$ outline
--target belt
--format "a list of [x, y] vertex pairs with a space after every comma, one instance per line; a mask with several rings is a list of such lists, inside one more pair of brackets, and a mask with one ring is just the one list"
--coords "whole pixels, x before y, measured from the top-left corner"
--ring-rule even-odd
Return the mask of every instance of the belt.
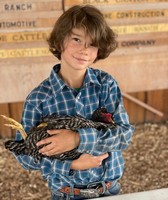
[[[63, 193], [69, 194], [73, 192], [75, 196], [76, 195], [83, 195], [83, 193], [87, 193], [88, 192], [89, 194], [89, 191], [94, 192], [95, 190], [99, 193], [97, 194], [102, 194], [104, 193], [104, 188], [102, 186], [98, 185], [97, 187], [84, 189], [74, 188], [73, 189], [70, 187], [68, 187], [68, 186], [61, 189], [59, 191]], [[105, 184], [106, 188], [105, 189], [107, 190], [112, 186], [112, 182], [108, 182], [106, 183]]]

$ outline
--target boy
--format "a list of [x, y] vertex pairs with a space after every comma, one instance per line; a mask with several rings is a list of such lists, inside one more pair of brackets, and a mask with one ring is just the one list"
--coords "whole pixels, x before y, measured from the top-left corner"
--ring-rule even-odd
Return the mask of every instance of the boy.
[[[93, 6], [86, 5], [84, 6], [74, 6], [62, 14], [56, 23], [48, 40], [50, 51], [60, 60], [60, 64], [54, 66], [49, 77], [30, 93], [25, 101], [22, 118], [22, 125], [27, 133], [33, 125], [34, 127], [45, 116], [54, 113], [61, 115], [79, 115], [84, 117], [90, 119], [93, 111], [100, 107], [104, 107], [112, 114], [117, 126], [114, 130], [107, 130], [106, 132], [98, 131], [92, 128], [80, 129], [76, 132], [69, 130], [51, 130], [47, 132], [52, 136], [37, 143], [37, 147], [45, 143], [47, 145], [40, 149], [40, 153], [44, 154], [49, 156], [67, 151], [77, 147], [82, 154], [78, 159], [62, 161], [58, 160], [51, 160], [47, 158], [43, 158], [41, 162], [36, 165], [32, 157], [24, 155], [16, 156], [17, 160], [21, 163], [24, 168], [32, 170], [40, 170], [43, 178], [47, 180], [52, 193], [52, 200], [71, 199], [83, 199], [118, 194], [120, 190], [120, 185], [117, 181], [122, 177], [124, 167], [124, 163], [122, 155], [122, 151], [127, 147], [131, 140], [133, 128], [129, 123], [128, 117], [123, 105], [121, 93], [116, 81], [107, 73], [97, 69], [93, 69], [88, 66], [101, 59], [108, 57], [111, 52], [115, 50], [117, 43], [115, 39], [115, 35], [105, 21], [101, 12]], [[18, 132], [15, 138], [21, 139]]]

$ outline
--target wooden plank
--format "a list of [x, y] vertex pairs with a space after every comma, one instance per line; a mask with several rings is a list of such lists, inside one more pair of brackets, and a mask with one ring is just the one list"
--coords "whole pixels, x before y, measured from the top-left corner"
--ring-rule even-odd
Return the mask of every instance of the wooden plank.
[[37, 28], [40, 28], [53, 27], [57, 19], [58, 18], [55, 17], [51, 18], [34, 18], [30, 19], [30, 18], [25, 19], [21, 20], [23, 19], [7, 20], [0, 20], [0, 29], [3, 29], [3, 33], [4, 31], [5, 30], [16, 30], [23, 29], [21, 30], [33, 29], [33, 30]]
[[[140, 55], [132, 57], [133, 56], [115, 56], [117, 57], [110, 56], [107, 60], [97, 62], [92, 66], [108, 72], [114, 76], [118, 81], [122, 91], [126, 92], [130, 92], [145, 91], [163, 89], [168, 88], [168, 69], [167, 65], [168, 61], [168, 55], [166, 61], [165, 59], [166, 53], [162, 54], [157, 53], [152, 55], [150, 54]], [[37, 59], [32, 60], [32, 58], [25, 60], [23, 60], [24, 64], [21, 63], [21, 60], [17, 60], [18, 64], [13, 62], [12, 64], [8, 61], [6, 64], [1, 63], [0, 83], [0, 87], [1, 92], [0, 97], [0, 102], [12, 102], [23, 101], [29, 92], [38, 84], [45, 78], [48, 76], [52, 67], [56, 61], [54, 57], [48, 57], [48, 62], [39, 57], [39, 60]], [[29, 61], [29, 65], [25, 64]], [[10, 95], [12, 91], [13, 95]], [[153, 58], [154, 56], [155, 60]], [[8, 90], [5, 89], [8, 88]]]
[[[15, 32], [1, 33], [0, 36], [1, 49], [0, 52], [0, 58], [4, 58], [2, 59], [9, 58], [18, 57], [43, 56], [47, 56], [51, 55], [48, 50], [48, 46], [46, 41], [49, 34], [51, 30], [49, 31], [37, 31], [19, 32]], [[167, 48], [168, 42], [167, 36], [168, 32], [163, 32], [157, 33], [159, 32], [149, 33], [144, 33], [142, 38], [142, 34], [137, 34], [119, 35], [117, 39], [119, 43], [118, 42], [118, 46], [117, 50], [112, 54], [115, 55], [122, 55], [135, 54], [150, 53], [163, 52], [167, 52]], [[25, 47], [26, 42], [26, 48], [22, 48]], [[16, 44], [16, 43], [20, 43], [21, 44]]]
[[168, 95], [168, 89], [166, 89], [162, 91], [162, 105], [159, 105], [159, 108], [163, 111], [165, 115], [164, 115], [162, 120], [167, 121], [168, 119], [168, 105], [167, 107], [168, 103], [167, 105]]
[[[0, 118], [0, 138], [10, 138], [12, 136], [12, 132], [11, 129], [10, 129], [7, 127], [3, 125], [6, 123], [4, 119], [1, 117]], [[10, 116], [9, 105], [6, 103], [2, 104], [0, 104], [0, 115], [3, 115]]]
[[[12, 49], [16, 47], [17, 49], [20, 48], [20, 44], [19, 46], [18, 43], [26, 45], [27, 48], [33, 44], [36, 43], [38, 47], [39, 45], [40, 44], [35, 42], [43, 42], [45, 48], [45, 45], [48, 49], [46, 42], [51, 30], [49, 28], [49, 30], [29, 31], [31, 30], [24, 32], [23, 31], [17, 32], [10, 32], [0, 33], [0, 38], [1, 50], [5, 49], [10, 47]], [[144, 33], [142, 38], [142, 34], [136, 34], [122, 35], [118, 35], [117, 39], [118, 43], [118, 50], [121, 48], [131, 48], [136, 49], [140, 47], [143, 48], [152, 47], [154, 48], [163, 45], [165, 46], [168, 45], [168, 40], [167, 38], [168, 32], [161, 32], [159, 33]], [[153, 49], [156, 50], [157, 52], [157, 49]], [[13, 44], [15, 45], [10, 45]]]
[[105, 10], [103, 11], [104, 17], [108, 19], [114, 20], [123, 19], [121, 20], [127, 19], [131, 20], [136, 19], [136, 20], [140, 18], [146, 18], [148, 22], [149, 20], [150, 22], [151, 18], [160, 18], [167, 17], [168, 15], [168, 10], [164, 8], [165, 9], [157, 9], [159, 8], [151, 9], [144, 9], [144, 8], [141, 10], [136, 9], [132, 10], [133, 9], [129, 10]]
[[10, 15], [16, 12], [16, 13], [25, 12], [29, 12], [29, 13], [41, 11], [47, 11], [60, 10], [64, 9], [62, 7], [62, 1], [58, 0], [54, 0], [46, 1], [45, 0], [39, 1], [23, 1], [15, 0], [15, 2], [12, 1], [12, 2], [8, 0], [9, 1], [3, 1], [1, 0], [0, 5], [0, 13], [8, 13], [6, 14]]
[[168, 108], [167, 103], [168, 93], [168, 89], [166, 90], [161, 90], [153, 91], [149, 91], [147, 95], [147, 103], [152, 106], [156, 108], [164, 113], [164, 116], [161, 118], [154, 114], [150, 112], [147, 112], [146, 115], [146, 121], [151, 121], [156, 122], [161, 120], [164, 121], [162, 120], [167, 120], [168, 118]]
[[140, 54], [136, 55], [115, 56], [111, 55], [108, 59], [97, 62], [94, 66], [98, 68], [108, 72], [114, 76], [118, 81], [120, 85], [120, 86], [124, 92], [131, 92], [155, 90], [164, 89], [168, 88], [168, 54], [166, 53], [161, 53], [157, 52], [159, 53]]
[[[123, 98], [124, 102], [124, 105], [127, 112], [129, 116], [130, 122], [134, 124], [134, 125], [138, 123], [144, 123], [145, 119], [146, 110], [143, 108], [134, 103], [129, 100], [125, 98]], [[143, 101], [141, 102], [146, 102], [146, 92], [140, 92], [138, 93], [131, 93], [130, 95], [138, 99], [139, 100]]]
[[138, 0], [133, 0], [135, 1], [129, 0], [72, 0], [74, 1], [70, 0], [64, 0], [64, 5], [66, 10], [67, 9], [72, 6], [78, 4], [91, 4], [95, 6], [106, 6], [108, 7], [116, 5], [123, 5], [121, 4], [125, 5], [123, 6], [132, 4], [134, 5], [138, 4], [139, 5], [143, 3], [145, 4], [158, 3], [163, 3], [168, 2], [168, 0], [143, 0], [143, 2]]
[[35, 65], [35, 64], [31, 62], [31, 58], [29, 61], [30, 65], [12, 65], [10, 64], [9, 66], [5, 65], [1, 66], [0, 71], [1, 69], [0, 77], [0, 91], [1, 89], [0, 98], [0, 102], [18, 102], [23, 101], [31, 90], [36, 86], [44, 79], [48, 76], [49, 76], [50, 71], [52, 66], [47, 64], [47, 63], [44, 64], [40, 63]]
[[[124, 63], [129, 64], [133, 63], [131, 64], [135, 65], [136, 63], [140, 66], [148, 62], [148, 60], [143, 60], [145, 59], [149, 59], [149, 65], [152, 62], [160, 63], [160, 61], [163, 65], [167, 65], [168, 60], [167, 55], [167, 47], [166, 45], [162, 46], [159, 46], [155, 48], [151, 45], [152, 46], [144, 47], [142, 42], [142, 44], [137, 43], [137, 45], [133, 43], [131, 47], [126, 47], [116, 49], [109, 57], [104, 60], [99, 61], [100, 64], [95, 64], [98, 65], [106, 65], [110, 66], [118, 63], [118, 65], [123, 65]], [[39, 57], [42, 57], [40, 58], [43, 62], [47, 62], [49, 60], [53, 60], [54, 56], [49, 52], [48, 47], [41, 47], [37, 48], [33, 47], [27, 48], [19, 48], [17, 49], [13, 47], [9, 49], [5, 48], [1, 50], [0, 51], [0, 56], [1, 60], [0, 63], [6, 63], [9, 58], [13, 60], [9, 60], [9, 63], [19, 58], [18, 62], [26, 58], [34, 58], [34, 62], [38, 61]], [[158, 57], [157, 55], [158, 54], [162, 57]], [[129, 41], [127, 42], [131, 42], [133, 41]], [[113, 61], [113, 63], [109, 62]], [[29, 63], [26, 64], [29, 65]], [[127, 44], [130, 45], [132, 44]], [[152, 57], [155, 56], [157, 57]]]
[[139, 100], [131, 95], [127, 93], [125, 93], [123, 92], [122, 94], [124, 98], [126, 98], [132, 102], [145, 109], [148, 111], [149, 111], [155, 114], [160, 117], [163, 117], [164, 115], [164, 113], [151, 106], [146, 103], [142, 102], [144, 101]]
[[[38, 47], [38, 48], [30, 46], [30, 42], [28, 46], [27, 44], [27, 48], [22, 48], [23, 44], [19, 49], [19, 45], [18, 48], [7, 45], [0, 45], [3, 47], [0, 51], [0, 58], [2, 59], [15, 58], [34, 57], [38, 57], [43, 56], [43, 57], [52, 55], [49, 51], [48, 47]], [[153, 45], [154, 41], [148, 41], [147, 40], [148, 44], [144, 45], [145, 40], [139, 40], [135, 41], [129, 41], [126, 43], [132, 45], [128, 42], [133, 42], [132, 47], [131, 49], [130, 46], [125, 46], [125, 48], [119, 48], [112, 54], [115, 56], [121, 55], [122, 56], [130, 55], [145, 54], [145, 53], [150, 54], [159, 53], [163, 52], [163, 53], [167, 51], [167, 47], [165, 43], [165, 45], [159, 45], [154, 48], [155, 46]], [[166, 62], [168, 58], [163, 58], [165, 62]], [[9, 49], [7, 49], [7, 47], [12, 47]], [[154, 57], [153, 60], [154, 61], [155, 61]], [[46, 46], [45, 43], [44, 46]]]
[[25, 103], [21, 102], [16, 102], [18, 103], [9, 103], [10, 117], [14, 118], [16, 121], [20, 122], [21, 120], [23, 105]]
[[[153, 40], [155, 39], [147, 40], [129, 40], [130, 36], [129, 38], [124, 40], [125, 41], [119, 41], [119, 47], [106, 59], [100, 62], [103, 62], [106, 66], [106, 62], [111, 65], [110, 60], [113, 60], [113, 63], [117, 62], [121, 63], [125, 62], [127, 63], [131, 63], [135, 64], [137, 58], [137, 63], [141, 62], [143, 65], [143, 60], [146, 62], [144, 59], [149, 59], [149, 62], [157, 60], [156, 61], [156, 63], [162, 61], [166, 66], [167, 62], [167, 53], [168, 55], [167, 48], [167, 40], [165, 40], [165, 44], [163, 46], [164, 41], [164, 37], [163, 40]], [[41, 57], [42, 60], [47, 62], [48, 60], [53, 58], [53, 55], [49, 52], [47, 43], [45, 42], [39, 42], [35, 43], [31, 42], [33, 43], [29, 43], [28, 48], [24, 48], [24, 43], [15, 45], [14, 43], [6, 45], [6, 44], [1, 45], [0, 55], [1, 61], [0, 59], [0, 63], [7, 62], [8, 57], [9, 58], [16, 59], [16, 58]], [[151, 55], [156, 55], [156, 57], [151, 57]], [[157, 55], [158, 53], [160, 56], [159, 58]]]
[[23, 12], [25, 11], [21, 12], [17, 13], [18, 12], [12, 13], [2, 13], [1, 15], [1, 19], [6, 20], [20, 20], [20, 15], [23, 14], [22, 20], [25, 19], [23, 20], [30, 19], [36, 19], [40, 18], [42, 19], [49, 18], [53, 18], [57, 19], [63, 12], [63, 10], [56, 10], [52, 11], [49, 11], [51, 12], [45, 11], [37, 12], [33, 12], [32, 11], [31, 16], [29, 12]]
[[47, 28], [47, 29], [32, 31], [34, 30], [22, 31], [18, 31], [10, 32], [12, 31], [6, 32], [0, 32], [0, 43], [4, 44], [15, 43], [23, 43], [27, 45], [26, 43], [46, 41], [50, 34], [51, 30], [51, 28]]
[[41, 12], [35, 13], [30, 15], [29, 13], [24, 13], [24, 18], [22, 19], [18, 13], [7, 16], [2, 14], [0, 21], [0, 29], [4, 30], [14, 30], [23, 29], [23, 30], [40, 28], [51, 27], [53, 27], [55, 23], [58, 18], [63, 12], [63, 11], [52, 11], [48, 12]]
[[[155, 47], [151, 45], [152, 46], [143, 46], [139, 44], [140, 45], [136, 45], [138, 46], [133, 48], [135, 49], [128, 48], [130, 47], [126, 48], [119, 48], [113, 53], [116, 55], [134, 55], [132, 56], [139, 54], [151, 54], [151, 55], [156, 53], [160, 53], [164, 52], [163, 53], [167, 51], [167, 47], [166, 45], [160, 46], [156, 46], [156, 49]], [[166, 61], [167, 61], [167, 58], [162, 58]], [[153, 62], [155, 59], [156, 58], [153, 58]]]
[[40, 47], [38, 48], [28, 48], [12, 49], [6, 49], [0, 50], [0, 58], [6, 59], [9, 58], [16, 58], [33, 57], [50, 56], [51, 54], [48, 49], [49, 48], [44, 47]]
[[139, 24], [146, 24], [151, 23], [149, 24], [156, 23], [167, 23], [168, 11], [168, 9], [161, 9], [145, 10], [137, 10], [133, 9], [135, 10], [123, 10], [115, 11], [111, 10], [103, 11], [103, 14], [108, 24], [114, 25]]
[[[165, 1], [161, 2], [152, 2], [154, 3], [150, 2], [148, 3], [140, 2], [137, 4], [136, 5], [131, 3], [132, 4], [117, 5], [118, 6], [113, 5], [110, 7], [111, 6], [107, 6], [107, 10], [124, 10], [122, 11], [127, 10], [139, 10], [150, 9], [148, 10], [163, 9], [168, 8], [167, 3], [168, 2], [164, 2]], [[104, 8], [103, 10], [105, 10]]]
[[[8, 116], [14, 119], [19, 122], [21, 121], [22, 112], [23, 106], [23, 102], [19, 102], [15, 103], [11, 103], [9, 104], [10, 116]], [[15, 137], [16, 130], [12, 130], [11, 135], [11, 137]]]
[[[9, 28], [12, 28], [10, 29], [5, 29], [0, 32], [0, 42], [6, 42], [11, 40], [17, 42], [17, 38], [22, 37], [25, 37], [32, 33], [32, 37], [37, 37], [34, 35], [36, 35], [40, 32], [44, 35], [49, 35], [52, 29], [51, 27], [43, 27], [43, 29], [35, 28], [35, 23], [32, 23], [28, 24], [22, 24], [21, 27], [22, 28], [25, 26], [29, 26], [32, 28], [25, 31], [21, 29], [19, 29], [19, 25], [16, 24]], [[110, 27], [119, 35], [125, 35], [136, 34], [140, 36], [140, 34], [155, 33], [167, 33], [168, 31], [168, 24], [166, 23], [161, 23], [157, 24], [147, 24], [133, 25], [115, 26]], [[11, 30], [15, 28], [18, 28], [18, 30]], [[22, 36], [21, 34], [26, 34]], [[11, 39], [12, 38], [16, 38], [16, 39]], [[9, 38], [11, 38], [10, 39], [6, 39]], [[23, 40], [21, 39], [20, 39], [21, 41]], [[8, 28], [7, 26], [6, 28]], [[5, 27], [5, 24], [4, 25]]]
[[132, 34], [149, 33], [164, 32], [168, 32], [168, 24], [166, 23], [154, 23], [152, 24], [145, 24], [129, 25], [125, 25], [111, 26], [111, 27], [114, 31], [115, 32], [120, 35]]
[[158, 33], [150, 33], [138, 34], [122, 35], [118, 35], [117, 39], [118, 43], [118, 51], [121, 48], [128, 48], [132, 50], [139, 48], [145, 48], [152, 47], [154, 49], [159, 47], [157, 46], [167, 46], [168, 44], [168, 37], [167, 39], [168, 32], [162, 32]]
[[[15, 0], [15, 4], [16, 3], [18, 2], [19, 3], [37, 3], [35, 2], [39, 3], [38, 2], [44, 3], [42, 2], [50, 2], [54, 1], [56, 4], [60, 2], [62, 0]], [[7, 2], [12, 4], [13, 2], [14, 4], [14, 1], [12, 0], [1, 0], [1, 3], [6, 3]]]
[[[114, 20], [106, 19], [106, 20], [109, 26], [110, 24], [111, 28], [113, 26], [131, 26], [131, 25], [133, 26], [138, 24], [139, 26], [143, 27], [147, 26], [151, 26], [153, 24], [160, 24], [160, 23], [164, 24], [162, 23], [166, 24], [167, 22], [167, 17], [163, 18], [154, 18], [150, 19], [150, 23], [148, 20], [147, 22], [147, 19], [142, 18], [130, 20], [125, 19], [125, 20], [120, 19], [118, 20]], [[148, 25], [149, 24], [151, 25]]]

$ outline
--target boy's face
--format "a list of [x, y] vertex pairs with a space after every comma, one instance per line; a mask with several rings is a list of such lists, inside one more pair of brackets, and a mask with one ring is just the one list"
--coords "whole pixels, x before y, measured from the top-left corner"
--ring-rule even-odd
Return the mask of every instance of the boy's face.
[[71, 34], [65, 38], [64, 43], [63, 50], [61, 56], [61, 63], [62, 65], [66, 65], [66, 67], [70, 67], [77, 70], [84, 70], [94, 62], [97, 56], [98, 51], [98, 47], [92, 46], [92, 42], [90, 37], [89, 36], [85, 34], [85, 32], [81, 29], [73, 28]]

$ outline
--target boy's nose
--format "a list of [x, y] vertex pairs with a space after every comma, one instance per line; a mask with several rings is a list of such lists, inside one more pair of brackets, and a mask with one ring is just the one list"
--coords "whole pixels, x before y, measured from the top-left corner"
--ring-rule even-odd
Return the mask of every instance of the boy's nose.
[[80, 50], [79, 53], [82, 54], [87, 55], [87, 50], [88, 49], [84, 48]]
[[90, 46], [90, 45], [86, 43], [84, 45], [85, 50], [86, 49]]
[[82, 54], [87, 54], [87, 50], [89, 46], [85, 44], [86, 45], [83, 45], [79, 52]]

